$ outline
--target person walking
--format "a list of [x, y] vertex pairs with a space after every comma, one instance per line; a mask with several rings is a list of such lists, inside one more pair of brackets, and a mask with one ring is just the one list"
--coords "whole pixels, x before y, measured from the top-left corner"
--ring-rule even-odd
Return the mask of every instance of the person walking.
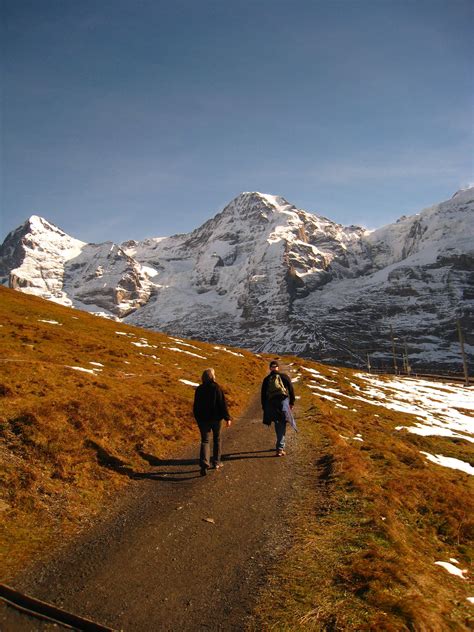
[[222, 389], [215, 380], [215, 372], [213, 368], [209, 368], [204, 371], [201, 379], [202, 383], [196, 388], [193, 407], [193, 412], [201, 434], [200, 458], [199, 460], [201, 476], [206, 476], [207, 470], [211, 467], [210, 454], [210, 439], [212, 433], [213, 441], [213, 454], [212, 465], [217, 470], [222, 468], [221, 458], [222, 446], [221, 436], [222, 420], [225, 420], [228, 428], [231, 424], [231, 419], [229, 414], [225, 397]]
[[270, 373], [264, 378], [261, 388], [261, 401], [263, 412], [263, 421], [267, 426], [274, 422], [275, 426], [276, 440], [276, 456], [285, 456], [286, 425], [295, 401], [295, 396], [293, 386], [290, 377], [284, 373], [280, 373], [278, 361], [272, 360], [269, 365]]

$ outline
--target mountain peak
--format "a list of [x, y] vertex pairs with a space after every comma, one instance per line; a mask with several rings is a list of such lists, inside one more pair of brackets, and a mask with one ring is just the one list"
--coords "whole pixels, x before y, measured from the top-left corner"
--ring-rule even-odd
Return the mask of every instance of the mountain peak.
[[53, 232], [63, 235], [66, 235], [66, 233], [58, 227], [39, 215], [34, 214], [29, 217], [24, 223], [24, 227], [34, 233]]
[[455, 192], [451, 199], [457, 199], [465, 196], [471, 198], [474, 194], [474, 185], [471, 185], [471, 184], [464, 187]]
[[50, 258], [64, 261], [76, 257], [86, 244], [81, 241], [70, 236], [61, 229], [38, 215], [32, 215], [20, 226], [8, 234], [4, 242], [0, 247], [0, 277], [5, 273], [6, 261], [14, 261], [17, 267], [21, 266], [26, 257], [36, 261]]
[[258, 201], [262, 201], [267, 204], [273, 206], [278, 209], [281, 209], [285, 207], [293, 207], [286, 199], [281, 196], [254, 191], [255, 192], [243, 192], [234, 200], [236, 201], [241, 199], [244, 201], [253, 200]]
[[270, 214], [293, 211], [296, 211], [295, 207], [282, 197], [280, 196], [253, 191], [254, 192], [242, 192], [236, 197], [223, 209], [222, 214], [226, 216], [238, 217], [242, 219], [248, 219], [256, 217], [265, 218]]

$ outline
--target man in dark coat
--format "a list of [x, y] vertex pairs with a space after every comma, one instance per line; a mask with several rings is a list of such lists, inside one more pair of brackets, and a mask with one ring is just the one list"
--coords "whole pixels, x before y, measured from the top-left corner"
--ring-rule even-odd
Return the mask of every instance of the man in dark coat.
[[207, 470], [211, 467], [210, 456], [210, 438], [212, 432], [213, 438], [213, 466], [217, 471], [222, 467], [221, 458], [221, 428], [223, 418], [226, 422], [228, 428], [231, 424], [231, 421], [224, 394], [221, 387], [216, 383], [214, 369], [210, 368], [205, 370], [202, 375], [202, 384], [198, 386], [195, 392], [193, 411], [196, 420], [201, 434], [200, 463], [200, 470], [201, 476], [206, 476]]
[[[285, 440], [287, 419], [283, 407], [283, 401], [288, 397], [290, 409], [294, 407], [295, 397], [293, 386], [289, 376], [279, 372], [279, 365], [276, 360], [272, 360], [269, 365], [270, 373], [264, 378], [261, 388], [261, 402], [264, 413], [264, 423], [270, 425], [273, 421], [275, 425], [276, 441], [276, 452], [277, 456], [283, 456], [286, 454], [285, 449]], [[278, 390], [278, 384], [282, 384], [286, 393]]]

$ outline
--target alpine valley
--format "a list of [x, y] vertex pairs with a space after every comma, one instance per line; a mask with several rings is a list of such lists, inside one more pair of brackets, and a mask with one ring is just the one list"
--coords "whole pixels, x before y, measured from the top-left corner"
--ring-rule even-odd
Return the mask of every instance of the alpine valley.
[[474, 187], [459, 191], [449, 200], [371, 232], [359, 226], [343, 226], [324, 217], [298, 209], [281, 197], [253, 192], [240, 194], [212, 219], [190, 233], [135, 242], [88, 244], [73, 238], [41, 217], [34, 216], [8, 235], [0, 248], [0, 281], [9, 287], [139, 326], [186, 337], [243, 347], [256, 351], [296, 354], [333, 363], [363, 366], [369, 357], [374, 368], [393, 367], [394, 352], [400, 370], [405, 350], [413, 370], [463, 370], [457, 327], [458, 320], [464, 333], [465, 349], [471, 368], [474, 357]]

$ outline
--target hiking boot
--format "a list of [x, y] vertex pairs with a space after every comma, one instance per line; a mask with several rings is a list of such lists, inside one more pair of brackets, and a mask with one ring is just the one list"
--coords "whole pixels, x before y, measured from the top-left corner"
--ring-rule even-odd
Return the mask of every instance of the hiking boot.
[[285, 450], [281, 449], [277, 450], [277, 456], [280, 457], [285, 456], [286, 454]]
[[223, 463], [219, 462], [220, 463], [215, 463], [214, 465], [214, 469], [218, 470], [223, 468]]
[[200, 472], [200, 476], [203, 477], [207, 475], [207, 469], [209, 468], [205, 467], [201, 467]]

